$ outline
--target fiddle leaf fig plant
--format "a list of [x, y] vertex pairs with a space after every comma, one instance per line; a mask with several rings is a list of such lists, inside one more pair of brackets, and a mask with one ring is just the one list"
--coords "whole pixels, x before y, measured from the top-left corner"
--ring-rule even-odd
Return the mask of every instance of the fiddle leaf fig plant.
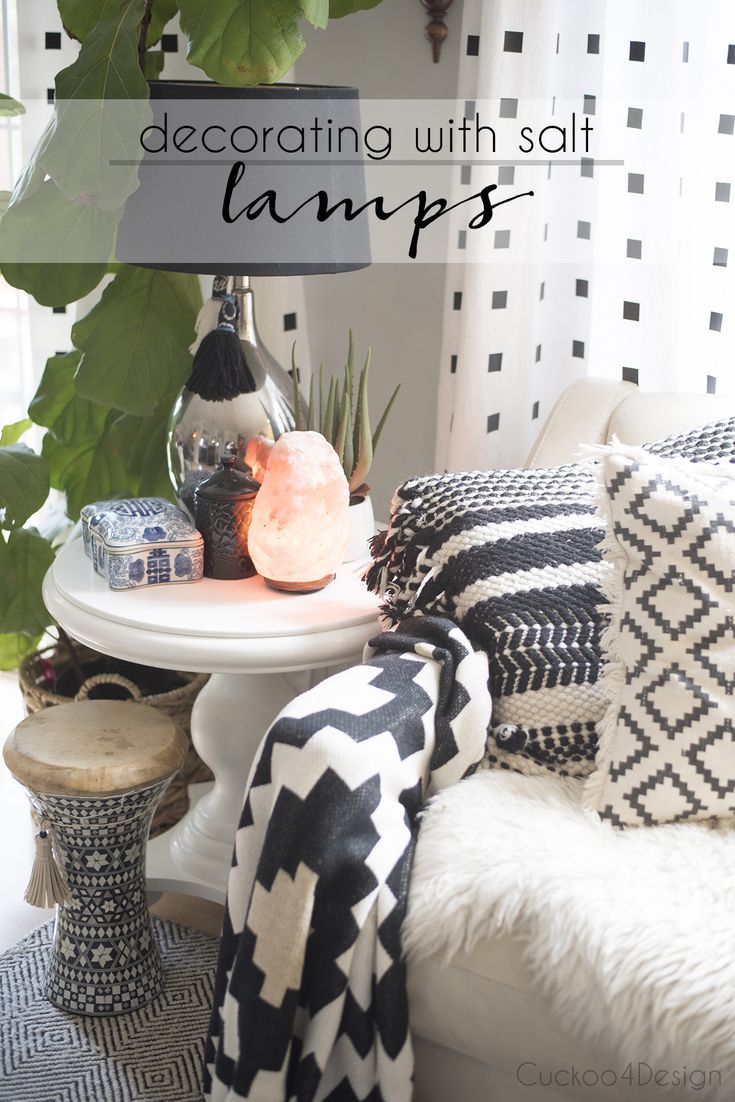
[[[149, 118], [147, 80], [160, 76], [165, 54], [154, 48], [176, 14], [188, 43], [188, 61], [218, 83], [238, 86], [279, 80], [304, 49], [301, 20], [323, 29], [331, 19], [376, 6], [380, 0], [56, 0], [67, 35], [80, 44], [76, 59], [56, 76], [54, 113], [9, 197], [0, 192], [0, 269], [7, 282], [31, 294], [42, 306], [57, 307], [73, 304], [108, 280], [97, 304], [72, 327], [73, 350], [49, 358], [26, 420], [7, 426], [0, 437], [0, 668], [12, 668], [34, 649], [52, 621], [42, 602], [41, 581], [54, 556], [59, 527], [46, 501], [50, 487], [64, 501], [69, 524], [89, 501], [128, 495], [172, 495], [166, 471], [166, 426], [172, 403], [191, 370], [190, 345], [201, 298], [197, 276], [146, 270], [113, 263], [115, 237], [126, 198], [137, 188], [138, 137]], [[384, 419], [371, 437], [367, 415], [367, 369], [354, 397], [352, 380], [331, 388], [330, 439], [340, 438], [341, 457], [353, 476], [364, 480]], [[39, 455], [20, 439], [33, 424], [44, 430]], [[23, 107], [9, 96], [0, 96], [0, 117], [22, 113]], [[69, 243], [93, 242], [95, 253], [68, 250]], [[87, 255], [88, 263], [63, 263], [64, 255]], [[127, 126], [115, 127], [116, 112], [126, 112]]]

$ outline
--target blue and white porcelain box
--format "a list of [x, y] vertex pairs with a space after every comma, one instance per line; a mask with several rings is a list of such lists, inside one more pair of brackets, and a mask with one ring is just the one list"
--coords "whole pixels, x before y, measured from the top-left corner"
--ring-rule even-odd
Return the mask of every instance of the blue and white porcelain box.
[[82, 535], [86, 554], [92, 561], [95, 571], [106, 579], [111, 589], [125, 590], [153, 585], [199, 581], [203, 575], [203, 539], [182, 511], [163, 498], [133, 498], [92, 503], [81, 510]]

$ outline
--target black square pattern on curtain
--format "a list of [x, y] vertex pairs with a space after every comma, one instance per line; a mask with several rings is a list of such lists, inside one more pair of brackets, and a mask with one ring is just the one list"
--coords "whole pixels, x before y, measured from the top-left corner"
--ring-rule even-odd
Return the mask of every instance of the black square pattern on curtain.
[[[691, 0], [670, 0], [665, 9], [631, 0], [529, 5], [523, 0], [503, 0], [502, 5], [464, 0], [461, 35], [468, 48], [460, 54], [459, 97], [485, 125], [497, 121], [499, 139], [490, 164], [470, 157], [463, 170], [474, 191], [493, 183], [503, 201], [532, 189], [535, 196], [495, 208], [491, 227], [476, 231], [460, 221], [450, 238], [452, 271], [445, 298], [445, 339], [439, 401], [436, 469], [511, 468], [523, 462], [542, 423], [565, 386], [585, 375], [637, 383], [645, 390], [729, 394], [735, 389], [735, 270], [730, 260], [735, 242], [735, 221], [732, 216], [735, 151], [735, 44], [730, 0], [709, 0], [706, 21]], [[568, 127], [572, 112], [591, 127], [588, 149], [581, 141], [557, 155], [522, 154], [513, 138], [524, 125]], [[463, 364], [463, 372], [450, 372], [450, 353]], [[462, 313], [452, 309], [455, 295], [463, 291]]]

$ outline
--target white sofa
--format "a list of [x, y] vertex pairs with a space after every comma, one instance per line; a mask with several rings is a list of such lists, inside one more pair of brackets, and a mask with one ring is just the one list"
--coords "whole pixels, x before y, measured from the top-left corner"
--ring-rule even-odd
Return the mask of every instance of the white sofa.
[[[615, 1059], [611, 1053], [596, 1049], [570, 1034], [552, 1013], [549, 1003], [536, 990], [522, 958], [521, 943], [513, 938], [489, 938], [470, 953], [456, 955], [449, 964], [431, 958], [409, 967], [409, 994], [416, 1063], [415, 1102], [513, 1102], [537, 1098], [547, 1102], [564, 1102], [568, 1099], [618, 1098], [612, 1090], [573, 1086], [564, 1090], [565, 1076], [560, 1076], [561, 1087], [538, 1086], [538, 1069], [605, 1068]], [[735, 413], [735, 400], [714, 396], [641, 393], [634, 385], [587, 378], [570, 386], [549, 416], [528, 459], [527, 466], [548, 467], [572, 461], [581, 444], [606, 442], [615, 434], [626, 443], [640, 443], [691, 428]], [[635, 1100], [635, 1091], [624, 1089], [619, 1096]]]

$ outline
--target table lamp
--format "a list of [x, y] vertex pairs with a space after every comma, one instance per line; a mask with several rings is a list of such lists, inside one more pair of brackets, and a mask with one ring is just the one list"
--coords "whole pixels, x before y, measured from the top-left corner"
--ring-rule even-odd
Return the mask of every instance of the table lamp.
[[[257, 329], [250, 276], [333, 274], [365, 268], [371, 262], [367, 215], [346, 219], [341, 209], [326, 219], [317, 218], [319, 192], [325, 194], [330, 207], [348, 198], [356, 209], [366, 202], [360, 139], [359, 95], [355, 88], [280, 84], [235, 88], [204, 82], [150, 82], [153, 123], [141, 135], [140, 187], [128, 200], [118, 233], [116, 259], [143, 267], [214, 275], [213, 296], [200, 315], [192, 374], [175, 403], [169, 424], [168, 455], [171, 480], [183, 503], [192, 510], [196, 486], [218, 467], [227, 443], [234, 440], [241, 464], [251, 437], [259, 435], [274, 439], [295, 427], [292, 378], [264, 346]], [[225, 218], [227, 185], [237, 176], [237, 188], [231, 191]]]

